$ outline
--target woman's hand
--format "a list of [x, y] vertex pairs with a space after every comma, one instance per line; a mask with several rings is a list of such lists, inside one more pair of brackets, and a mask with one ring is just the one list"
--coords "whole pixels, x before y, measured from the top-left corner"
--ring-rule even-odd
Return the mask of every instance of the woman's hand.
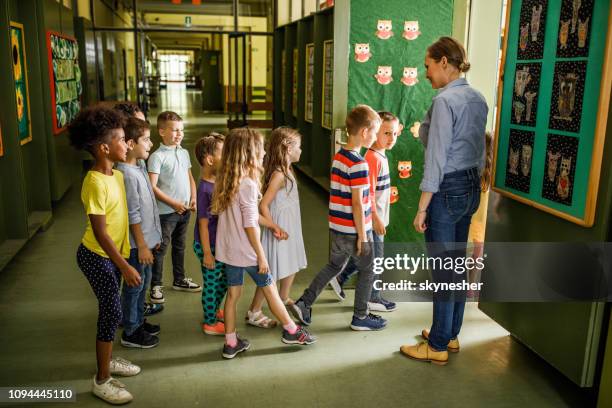
[[124, 279], [128, 286], [133, 287], [139, 286], [141, 283], [141, 277], [137, 270], [131, 266], [127, 265], [128, 266], [120, 270], [122, 274]]
[[427, 212], [425, 211], [419, 211], [415, 216], [413, 223], [413, 225], [416, 231], [420, 233], [424, 233], [424, 232], [427, 228], [427, 226], [425, 222], [427, 214]]

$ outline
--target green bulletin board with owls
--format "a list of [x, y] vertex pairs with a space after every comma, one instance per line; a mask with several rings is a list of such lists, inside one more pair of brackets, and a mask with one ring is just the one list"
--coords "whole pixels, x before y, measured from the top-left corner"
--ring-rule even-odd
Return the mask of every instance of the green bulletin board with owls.
[[512, 0], [509, 4], [502, 60], [502, 75], [499, 87], [496, 121], [497, 130], [493, 182], [493, 189], [504, 195], [580, 225], [590, 227], [594, 220], [611, 80], [610, 7], [608, 0]]
[[419, 185], [423, 175], [424, 149], [417, 137], [420, 124], [436, 92], [425, 77], [424, 62], [427, 47], [440, 37], [451, 35], [452, 28], [453, 0], [438, 1], [433, 4], [427, 0], [386, 0], [384, 8], [377, 9], [370, 0], [352, 0], [351, 5], [351, 22], [348, 103], [349, 110], [358, 104], [367, 104], [378, 111], [389, 111], [397, 116], [404, 128], [394, 148], [387, 152], [391, 176], [391, 208], [390, 221], [385, 238], [386, 242], [423, 242], [423, 234], [417, 233], [411, 225], [416, 212], [420, 195]]

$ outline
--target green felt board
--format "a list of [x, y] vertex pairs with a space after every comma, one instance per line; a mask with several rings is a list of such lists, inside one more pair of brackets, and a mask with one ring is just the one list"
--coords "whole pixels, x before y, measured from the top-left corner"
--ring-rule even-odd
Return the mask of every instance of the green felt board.
[[[399, 189], [399, 201], [391, 205], [390, 224], [387, 230], [386, 242], [411, 242], [423, 240], [423, 235], [416, 232], [412, 225], [420, 196], [419, 185], [423, 175], [423, 164], [424, 150], [419, 140], [414, 138], [409, 129], [417, 121], [421, 122], [436, 92], [425, 77], [424, 60], [427, 47], [441, 36], [448, 36], [452, 33], [453, 0], [438, 0], [434, 2], [427, 0], [385, 0], [384, 6], [377, 6], [369, 0], [352, 0], [351, 5], [351, 25], [349, 59], [348, 111], [358, 104], [367, 104], [376, 110], [386, 110], [394, 113], [405, 127], [394, 148], [388, 154], [391, 177], [391, 185]], [[410, 41], [403, 38], [404, 21], [419, 21], [420, 37]], [[378, 20], [392, 20], [393, 37], [385, 40], [379, 39], [376, 35]], [[369, 43], [372, 56], [367, 62], [355, 62], [355, 43]], [[415, 86], [406, 86], [401, 81], [404, 67], [418, 67], [418, 82]], [[377, 72], [378, 66], [392, 66], [393, 81], [387, 85], [381, 85], [374, 76]], [[398, 175], [398, 161], [412, 161], [412, 174], [410, 178], [400, 179]]]
[[[581, 219], [585, 218], [585, 207], [589, 184], [589, 177], [600, 91], [600, 82], [603, 64], [608, 22], [609, 0], [595, 0], [593, 13], [591, 17], [589, 53], [587, 58], [556, 58], [562, 0], [549, 0], [546, 16], [543, 59], [531, 60], [517, 60], [521, 5], [524, 0], [514, 0], [511, 5], [501, 109], [495, 178], [494, 187]], [[555, 65], [558, 61], [587, 61], [587, 66], [580, 132], [576, 133], [549, 129]], [[571, 206], [544, 198], [542, 194], [545, 171], [547, 140], [549, 133], [579, 138], [578, 152], [575, 170], [573, 193]], [[512, 105], [516, 68], [516, 64], [525, 62], [542, 62], [542, 70], [535, 127], [515, 125], [511, 123]], [[532, 156], [532, 168], [529, 194], [506, 186], [506, 172], [508, 165], [508, 148], [510, 129], [535, 131], [535, 139]]]

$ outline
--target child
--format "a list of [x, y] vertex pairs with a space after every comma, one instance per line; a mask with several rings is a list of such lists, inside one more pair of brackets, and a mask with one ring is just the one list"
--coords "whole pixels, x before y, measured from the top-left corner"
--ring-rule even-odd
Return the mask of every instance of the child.
[[118, 163], [116, 168], [122, 172], [124, 177], [127, 200], [131, 250], [128, 262], [139, 272], [142, 281], [138, 287], [129, 287], [124, 280], [122, 295], [123, 329], [121, 344], [126, 347], [149, 348], [157, 346], [159, 342], [157, 335], [160, 331], [160, 326], [148, 323], [144, 318], [145, 298], [146, 290], [151, 279], [152, 266], [154, 258], [153, 253], [161, 242], [161, 226], [155, 198], [144, 161], [148, 158], [152, 143], [150, 139], [150, 130], [148, 122], [131, 117], [124, 128], [125, 136], [128, 147], [127, 160], [123, 163]]
[[128, 147], [125, 141], [123, 127], [125, 123], [124, 117], [117, 111], [101, 107], [93, 107], [82, 110], [69, 127], [70, 142], [76, 149], [88, 151], [94, 157], [94, 164], [85, 177], [82, 187], [81, 198], [88, 218], [86, 230], [77, 252], [77, 263], [90, 284], [98, 302], [98, 316], [96, 342], [97, 372], [93, 380], [92, 394], [112, 404], [125, 404], [134, 398], [120, 381], [114, 379], [111, 375], [132, 376], [140, 372], [141, 368], [122, 358], [111, 358], [114, 335], [122, 316], [119, 289], [121, 275], [129, 286], [135, 287], [141, 284], [140, 274], [126, 260], [130, 254], [128, 222], [128, 212], [123, 177], [122, 173], [113, 169], [114, 163], [126, 160]]
[[260, 195], [259, 180], [265, 153], [263, 146], [263, 136], [256, 131], [246, 128], [239, 128], [231, 131], [225, 141], [213, 199], [212, 212], [219, 215], [219, 219], [216, 240], [216, 258], [225, 264], [228, 288], [224, 311], [226, 340], [223, 350], [223, 357], [230, 359], [251, 346], [248, 341], [237, 336], [236, 331], [236, 304], [241, 294], [245, 270], [261, 289], [272, 312], [283, 325], [282, 341], [289, 344], [311, 344], [317, 340], [306, 330], [294, 323], [289, 316], [279, 296], [275, 285], [269, 272], [269, 266], [261, 244], [259, 224], [279, 231], [278, 227], [259, 217], [257, 201]]
[[[146, 119], [144, 113], [137, 104], [130, 102], [121, 102], [113, 104], [113, 109], [114, 109], [124, 114], [127, 119], [131, 117], [145, 121]], [[149, 316], [163, 311], [164, 305], [160, 304], [146, 302], [143, 314], [145, 316]], [[150, 284], [150, 277], [145, 285], [145, 290]]]
[[155, 254], [151, 286], [150, 298], [152, 303], [165, 303], [162, 287], [163, 260], [168, 247], [172, 240], [173, 289], [180, 291], [199, 292], [202, 287], [185, 277], [184, 262], [185, 239], [191, 211], [195, 208], [196, 194], [195, 181], [192, 174], [189, 153], [180, 146], [183, 136], [184, 128], [182, 118], [174, 112], [166, 111], [159, 114], [157, 120], [157, 126], [162, 142], [157, 150], [150, 156], [148, 163], [148, 171], [158, 204], [162, 229], [162, 241], [159, 249]]
[[367, 302], [370, 298], [373, 280], [373, 258], [372, 241], [368, 165], [360, 153], [361, 147], [370, 147], [375, 139], [381, 124], [378, 114], [367, 105], [358, 105], [347, 116], [346, 123], [348, 142], [336, 154], [332, 160], [329, 217], [331, 248], [329, 263], [320, 271], [300, 298], [290, 308], [296, 318], [306, 325], [311, 324], [311, 307], [320, 293], [330, 280], [340, 274], [347, 261], [352, 258], [356, 263], [359, 273], [354, 302], [354, 313], [350, 327], [354, 330], [383, 330], [386, 326], [386, 320], [374, 314], [369, 314]]
[[[393, 148], [399, 135], [403, 128], [396, 116], [389, 112], [378, 112], [382, 122], [375, 143], [367, 151], [364, 157], [369, 166], [370, 196], [374, 197], [375, 205], [371, 205], [372, 213], [374, 252], [374, 258], [384, 257], [384, 236], [386, 232], [386, 228], [389, 224], [390, 202], [390, 177], [388, 159], [385, 152]], [[396, 310], [396, 304], [383, 298], [379, 291], [373, 288], [368, 306], [370, 311], [389, 312]], [[341, 274], [331, 280], [330, 284], [340, 299], [344, 299], [343, 285], [356, 270], [354, 263], [350, 261]]]
[[221, 160], [224, 136], [212, 131], [208, 136], [201, 138], [195, 146], [195, 155], [201, 166], [200, 178], [197, 190], [197, 222], [194, 229], [194, 240], [193, 249], [200, 261], [203, 279], [202, 304], [204, 316], [202, 328], [204, 333], [212, 335], [225, 335], [225, 327], [223, 322], [219, 321], [219, 307], [227, 289], [224, 264], [215, 259], [215, 246], [218, 217], [210, 212], [210, 208], [214, 189], [217, 169]]
[[[287, 240], [279, 240], [274, 237], [272, 230], [267, 229], [263, 231], [262, 244], [264, 251], [269, 262], [270, 272], [274, 281], [280, 280], [279, 295], [285, 306], [293, 303], [289, 296], [296, 272], [307, 267], [307, 263], [302, 234], [299, 198], [296, 181], [292, 168], [292, 163], [299, 161], [301, 153], [301, 136], [298, 131], [287, 127], [281, 127], [274, 130], [271, 134], [267, 154], [264, 160], [264, 195], [260, 204], [260, 214], [270, 223], [275, 224], [288, 233]], [[262, 310], [264, 298], [262, 290], [258, 288], [246, 317], [247, 323], [255, 326], [267, 328], [275, 326], [276, 322], [263, 315]]]

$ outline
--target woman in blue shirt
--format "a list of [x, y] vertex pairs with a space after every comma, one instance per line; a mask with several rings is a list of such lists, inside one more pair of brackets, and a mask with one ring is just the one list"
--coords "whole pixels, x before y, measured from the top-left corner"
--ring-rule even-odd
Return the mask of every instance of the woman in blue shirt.
[[[484, 97], [467, 83], [461, 75], [470, 69], [463, 46], [453, 38], [443, 37], [428, 47], [425, 59], [426, 77], [439, 92], [434, 98], [419, 130], [419, 136], [425, 148], [425, 166], [418, 209], [413, 223], [417, 232], [424, 233], [429, 257], [454, 258], [454, 268], [433, 268], [433, 277], [436, 282], [458, 282], [467, 281], [466, 268], [462, 267], [466, 252], [468, 233], [472, 216], [479, 206], [480, 196], [480, 174], [485, 164], [485, 131], [488, 109]], [[411, 358], [443, 365], [448, 362], [448, 351], [455, 352], [460, 351], [457, 336], [462, 325], [465, 302], [465, 291], [437, 291], [433, 298], [433, 322], [430, 330], [422, 330], [422, 336], [428, 341], [421, 344], [401, 347], [401, 352]]]

